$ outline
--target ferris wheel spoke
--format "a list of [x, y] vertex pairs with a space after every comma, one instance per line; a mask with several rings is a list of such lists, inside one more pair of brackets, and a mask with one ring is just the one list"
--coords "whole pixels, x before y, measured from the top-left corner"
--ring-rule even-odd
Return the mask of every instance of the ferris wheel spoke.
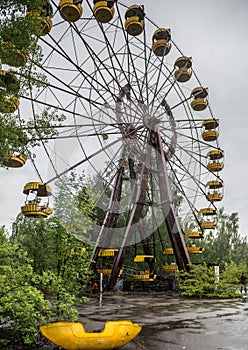
[[[175, 181], [173, 181], [173, 184], [176, 188], [178, 192], [182, 195], [184, 199], [187, 203], [191, 211], [194, 216], [194, 218], [199, 225], [200, 228], [200, 224], [198, 216], [195, 214], [199, 212], [198, 211], [194, 204], [194, 202], [190, 201], [190, 200], [181, 181], [171, 163], [172, 162], [169, 162], [170, 170], [173, 174], [173, 176], [175, 179]], [[202, 195], [205, 195], [205, 193], [206, 192], [202, 191]]]
[[[65, 20], [61, 2], [51, 0], [54, 10], [51, 32], [39, 38], [43, 52], [42, 64], [38, 65], [30, 58], [31, 66], [36, 65], [37, 69], [33, 74], [34, 84], [22, 98], [24, 105], [17, 110], [20, 126], [26, 115], [31, 116], [31, 121], [22, 129], [30, 137], [29, 142], [41, 146], [36, 158], [30, 158], [33, 166], [41, 181], [44, 174], [44, 158], [48, 166], [47, 185], [59, 178], [64, 182], [64, 176], [74, 169], [78, 175], [83, 172], [91, 180], [96, 206], [101, 212], [99, 219], [99, 235], [96, 241], [96, 250], [108, 248], [116, 244], [114, 265], [110, 267], [109, 286], [113, 287], [123, 266], [127, 249], [133, 250], [134, 254], [154, 255], [163, 253], [169, 238], [175, 253], [178, 267], [188, 269], [190, 260], [183, 236], [183, 229], [188, 226], [191, 218], [201, 229], [197, 207], [203, 207], [209, 191], [207, 184], [208, 177], [219, 180], [218, 167], [210, 171], [214, 158], [221, 159], [224, 155], [219, 150], [218, 139], [211, 143], [204, 141], [203, 133], [208, 116], [213, 114], [206, 97], [204, 117], [196, 109], [194, 90], [202, 86], [191, 65], [181, 80], [176, 73], [183, 61], [187, 59], [173, 41], [173, 50], [162, 51], [168, 40], [161, 39], [166, 29], [158, 27], [149, 17], [144, 15], [142, 5], [129, 6], [120, 0], [103, 2], [83, 0], [83, 12], [79, 1], [67, 5], [75, 10], [78, 17], [76, 21]], [[51, 117], [51, 124], [46, 131], [42, 118]], [[27, 77], [21, 75], [26, 69], [20, 69], [20, 80], [26, 84]], [[209, 206], [216, 207], [212, 201]], [[137, 269], [136, 276], [141, 277]], [[150, 271], [155, 268], [150, 264]]]
[[147, 45], [146, 30], [146, 26], [145, 29], [143, 32], [143, 42], [144, 60], [144, 76], [141, 88], [142, 92], [144, 88], [145, 85], [146, 97], [146, 103], [149, 107], [149, 94], [148, 85], [149, 87], [148, 78], [148, 67], [150, 60], [152, 56], [152, 52], [150, 49], [149, 57], [147, 57]]
[[[62, 45], [57, 45], [57, 47], [53, 47], [52, 44], [49, 43], [43, 39], [46, 44], [47, 45], [51, 48], [64, 59], [68, 61], [73, 67], [77, 69], [87, 82], [88, 84], [92, 84], [95, 83], [97, 87], [98, 85], [105, 90], [107, 87], [98, 81], [87, 72], [85, 70], [78, 66], [76, 64], [67, 54], [61, 46]], [[49, 71], [43, 67], [41, 67], [45, 72], [51, 76], [63, 85], [67, 86], [67, 84]], [[82, 96], [82, 95], [75, 91], [75, 94], [86, 100], [88, 100], [87, 98]], [[106, 103], [108, 102], [103, 98], [102, 98], [105, 104]], [[99, 92], [97, 88], [96, 90], [95, 90], [99, 96]], [[56, 43], [56, 42], [52, 37], [52, 41]], [[112, 91], [109, 91], [111, 95], [112, 95]], [[93, 101], [87, 101], [93, 103], [95, 102]], [[72, 90], [70, 86], [69, 88]]]
[[131, 43], [133, 38], [129, 37], [126, 31], [125, 30], [124, 25], [122, 19], [120, 15], [120, 11], [118, 3], [117, 2], [116, 6], [118, 14], [119, 14], [120, 22], [124, 38], [124, 40], [126, 44], [127, 53], [128, 57], [128, 61], [129, 77], [128, 81], [131, 82], [131, 74], [130, 67], [132, 67], [132, 74], [134, 74], [135, 80], [136, 85], [137, 83], [138, 93], [139, 91], [139, 96], [135, 96], [137, 101], [143, 100], [142, 99], [142, 95], [143, 97], [142, 91], [134, 62], [132, 53], [131, 49], [130, 44]]
[[119, 138], [117, 139], [105, 146], [92, 153], [73, 165], [71, 166], [70, 167], [51, 179], [50, 179], [45, 183], [48, 184], [52, 182], [58, 178], [76, 168], [82, 164], [86, 162], [88, 162], [93, 158], [100, 154], [100, 153], [104, 152], [109, 148], [121, 141], [121, 138]]
[[[106, 43], [106, 47], [108, 51], [109, 58], [112, 65], [114, 72], [116, 68], [116, 64], [113, 62], [116, 62], [119, 68], [124, 76], [126, 80], [126, 83], [130, 81], [129, 77], [130, 76], [126, 74], [125, 70], [123, 70], [123, 65], [121, 65], [121, 64], [116, 53], [114, 49], [109, 41], [105, 32], [102, 25], [99, 24], [100, 29], [102, 34], [104, 38]], [[119, 16], [119, 20], [121, 23], [121, 27], [122, 31], [124, 30], [122, 21], [121, 20]], [[132, 85], [131, 87], [132, 91], [133, 91], [134, 95], [136, 95], [135, 90], [132, 89]], [[118, 4], [118, 3], [116, 3], [117, 10], [119, 13]], [[88, 0], [86, 0], [86, 1], [90, 8], [90, 4]], [[116, 30], [120, 29], [118, 27], [118, 26], [116, 26]], [[136, 98], [137, 100], [137, 95]], [[114, 57], [114, 61], [113, 59]], [[129, 68], [129, 65], [128, 66]]]
[[[90, 56], [96, 67], [100, 66], [99, 65], [103, 67], [105, 70], [116, 83], [118, 85], [119, 83], [114, 69], [110, 70], [104, 63], [104, 61], [100, 59], [100, 57], [86, 41], [78, 30], [76, 30], [76, 31], [86, 48]], [[113, 92], [109, 89], [108, 90], [108, 85], [109, 85], [105, 78], [104, 73], [103, 75], [101, 69], [97, 69], [97, 71], [101, 77], [105, 85], [104, 86], [110, 94], [111, 93]], [[121, 88], [121, 87], [119, 84], [119, 88]], [[112, 73], [113, 71], [114, 75]], [[116, 97], [115, 94], [114, 97]]]
[[[61, 108], [57, 106], [56, 107], [52, 104], [47, 103], [42, 100], [39, 100], [35, 97], [32, 98], [25, 95], [22, 95], [21, 97], [26, 100], [31, 102], [32, 101], [41, 106], [46, 106], [46, 107], [55, 109], [62, 112], [66, 112], [68, 114], [74, 115], [78, 117], [84, 119], [82, 120], [87, 120], [92, 122], [96, 122], [102, 125], [102, 126], [106, 125], [110, 125], [109, 124], [103, 121], [102, 122], [98, 119], [94, 118], [91, 116], [79, 113], [72, 110], [71, 112], [70, 110], [65, 108]], [[60, 127], [61, 126], [57, 125], [53, 127], [56, 128]], [[78, 126], [75, 123], [74, 128]], [[113, 126], [117, 124], [113, 123], [112, 123]], [[72, 127], [73, 126], [68, 126], [70, 127]], [[68, 127], [67, 126], [63, 126], [66, 127]]]

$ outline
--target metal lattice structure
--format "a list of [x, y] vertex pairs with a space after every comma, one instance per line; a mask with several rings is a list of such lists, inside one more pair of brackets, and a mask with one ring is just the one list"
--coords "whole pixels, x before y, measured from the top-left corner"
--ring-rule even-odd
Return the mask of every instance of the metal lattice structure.
[[[101, 271], [109, 276], [108, 281], [109, 288], [113, 288], [123, 268], [127, 251], [139, 242], [143, 250], [143, 259], [148, 261], [149, 269], [154, 271], [156, 250], [170, 249], [163, 244], [163, 235], [168, 233], [173, 253], [176, 259], [176, 269], [189, 269], [191, 251], [186, 246], [183, 228], [189, 217], [194, 217], [199, 226], [188, 238], [202, 238], [204, 229], [213, 228], [212, 219], [216, 212], [215, 202], [221, 200], [223, 183], [218, 175], [223, 166], [223, 154], [218, 145], [218, 123], [209, 106], [208, 89], [202, 86], [193, 69], [193, 60], [179, 49], [173, 39], [173, 31], [158, 27], [145, 13], [145, 7], [136, 5], [127, 6], [120, 1], [51, 1], [53, 16], [50, 11], [44, 18], [42, 35], [39, 40], [43, 51], [42, 65], [36, 68], [45, 75], [47, 80], [40, 89], [32, 88], [22, 97], [19, 109], [20, 115], [35, 115], [43, 112], [44, 108], [56, 109], [57, 113], [63, 114], [66, 118], [57, 135], [46, 144], [42, 142], [43, 150], [38, 152], [37, 159], [46, 156], [50, 165], [45, 175], [38, 162], [34, 161], [44, 182], [51, 184], [54, 179], [74, 168], [101, 180], [101, 193], [96, 202], [99, 207], [107, 199], [108, 204], [104, 207], [105, 219], [96, 229], [94, 260], [112, 257], [111, 263]], [[152, 237], [164, 223], [166, 228], [160, 235], [160, 242], [154, 241]], [[143, 273], [139, 280], [151, 280], [155, 275]], [[165, 271], [175, 271], [174, 265], [166, 265]], [[180, 206], [175, 201], [180, 197]]]

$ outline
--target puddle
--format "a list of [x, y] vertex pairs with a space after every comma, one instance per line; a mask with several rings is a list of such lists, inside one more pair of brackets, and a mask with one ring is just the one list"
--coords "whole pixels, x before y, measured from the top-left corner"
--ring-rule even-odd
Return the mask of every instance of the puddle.
[[[89, 302], [79, 309], [80, 317], [80, 321], [84, 323], [88, 332], [102, 328], [105, 321], [111, 319], [129, 319], [142, 325], [142, 331], [134, 341], [121, 348], [121, 350], [178, 350], [182, 349], [189, 350], [246, 350], [248, 341], [247, 328], [248, 305], [236, 300], [191, 300], [177, 298], [163, 294], [124, 294], [103, 295], [101, 299], [95, 296]], [[39, 350], [54, 350], [59, 348], [53, 347], [45, 347]]]

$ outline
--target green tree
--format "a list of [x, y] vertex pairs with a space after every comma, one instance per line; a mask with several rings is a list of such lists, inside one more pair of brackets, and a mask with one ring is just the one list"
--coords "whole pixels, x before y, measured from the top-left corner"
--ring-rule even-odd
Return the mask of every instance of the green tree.
[[[38, 326], [54, 319], [68, 318], [72, 320], [76, 319], [77, 313], [73, 306], [75, 299], [64, 289], [61, 279], [49, 273], [38, 276], [33, 273], [32, 262], [28, 257], [27, 253], [22, 250], [19, 245], [9, 243], [1, 228], [0, 243], [0, 324], [11, 324], [15, 332], [15, 337], [20, 336], [24, 344], [30, 344], [38, 341], [39, 337]], [[7, 345], [11, 340], [8, 332], [5, 338], [0, 339], [0, 343]], [[46, 299], [45, 295], [49, 296], [50, 299]]]
[[205, 264], [193, 265], [190, 271], [183, 271], [179, 272], [179, 288], [181, 295], [190, 297], [199, 298], [207, 297], [208, 298], [234, 298], [239, 296], [238, 291], [238, 285], [239, 279], [237, 276], [241, 275], [241, 271], [242, 266], [238, 266], [234, 263], [226, 263], [219, 275], [216, 275], [215, 270], [213, 266], [208, 266], [204, 263]]
[[[0, 166], [4, 166], [4, 160], [14, 154], [23, 154], [32, 158], [32, 150], [34, 146], [40, 145], [41, 142], [46, 142], [47, 138], [57, 135], [57, 128], [64, 119], [64, 115], [58, 115], [55, 109], [47, 108], [39, 115], [34, 115], [32, 119], [23, 119], [14, 113], [20, 102], [20, 98], [28, 95], [30, 98], [30, 90], [43, 88], [49, 85], [45, 76], [41, 72], [40, 68], [42, 53], [39, 43], [39, 33], [41, 26], [41, 22], [44, 15], [44, 9], [49, 9], [49, 1], [37, 0], [2, 0], [0, 4], [0, 70], [3, 64], [5, 69], [0, 71]], [[16, 56], [24, 57], [24, 64], [19, 65], [13, 61]], [[36, 12], [35, 17], [29, 14]], [[6, 65], [11, 66], [6, 71]]]
[[94, 204], [90, 196], [86, 181], [84, 176], [77, 176], [73, 173], [63, 177], [57, 181], [57, 191], [54, 196], [54, 216], [45, 220], [42, 218], [28, 218], [20, 214], [17, 218], [12, 227], [11, 242], [19, 244], [27, 253], [32, 262], [34, 272], [40, 275], [44, 272], [50, 271], [60, 278], [66, 290], [77, 297], [80, 290], [84, 290], [92, 273], [88, 268], [92, 256], [93, 244], [89, 241], [91, 226], [91, 214], [94, 209]]
[[220, 261], [229, 262], [233, 261], [237, 264], [246, 261], [246, 257], [248, 252], [247, 239], [246, 237], [242, 237], [239, 233], [239, 222], [238, 213], [233, 213], [229, 214], [225, 213], [224, 208], [220, 208], [218, 212], [217, 221], [217, 225], [216, 230], [211, 232], [205, 236], [204, 245], [205, 249], [204, 254], [204, 261], [214, 263]]

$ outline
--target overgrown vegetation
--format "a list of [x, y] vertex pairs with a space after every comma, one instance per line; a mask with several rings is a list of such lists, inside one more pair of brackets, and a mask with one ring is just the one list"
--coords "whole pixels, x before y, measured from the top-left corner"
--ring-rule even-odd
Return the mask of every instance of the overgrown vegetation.
[[179, 273], [179, 289], [182, 296], [192, 297], [197, 298], [234, 298], [238, 296], [239, 287], [239, 282], [241, 274], [244, 270], [245, 266], [242, 264], [237, 265], [233, 263], [225, 263], [220, 270], [220, 273], [216, 273], [214, 266], [207, 266], [206, 264], [192, 265], [191, 270], [187, 272], [183, 271]]
[[[38, 325], [54, 318], [64, 318], [74, 320], [77, 316], [77, 312], [74, 307], [75, 297], [72, 293], [69, 293], [65, 287], [63, 279], [53, 272], [48, 270], [38, 275], [34, 272], [32, 260], [28, 257], [28, 253], [23, 250], [20, 245], [9, 243], [2, 228], [1, 230], [0, 245], [0, 324], [11, 327], [22, 337], [24, 344], [31, 344], [39, 339]], [[1, 339], [1, 343], [7, 345], [10, 339]]]
[[[29, 98], [33, 98], [34, 93], [32, 90], [38, 91], [49, 84], [45, 76], [40, 69], [42, 58], [42, 52], [39, 42], [39, 38], [42, 18], [44, 10], [44, 0], [2, 0], [0, 4], [0, 166], [4, 166], [4, 159], [12, 155], [23, 154], [27, 157], [33, 157], [32, 149], [43, 142], [57, 134], [57, 128], [65, 118], [57, 113], [56, 108], [46, 108], [39, 114], [28, 111], [28, 115], [22, 118], [18, 112], [18, 108], [23, 102], [22, 97]], [[40, 14], [42, 16], [32, 15], [32, 13]]]
[[[92, 254], [92, 247], [84, 242], [83, 234], [87, 229], [86, 222], [82, 225], [83, 229], [80, 240], [76, 238], [73, 233], [69, 231], [62, 216], [54, 216], [50, 219], [36, 218], [27, 218], [20, 214], [14, 223], [11, 234], [8, 238], [2, 227], [0, 233], [0, 323], [14, 330], [21, 338], [24, 344], [31, 346], [40, 339], [38, 326], [53, 320], [77, 320], [77, 306], [84, 303], [88, 300], [84, 295], [93, 272], [88, 269]], [[56, 206], [58, 215], [65, 203], [65, 199], [70, 197], [71, 205], [66, 209], [71, 210], [74, 204], [76, 210], [78, 200], [76, 195], [71, 192], [73, 184], [77, 187], [74, 175], [72, 175], [71, 186], [66, 187], [58, 183], [58, 192], [56, 196]], [[81, 217], [90, 210], [91, 202], [80, 203]], [[7, 337], [0, 341], [5, 346], [12, 340]], [[66, 207], [63, 212], [69, 221], [70, 213], [65, 214]]]

